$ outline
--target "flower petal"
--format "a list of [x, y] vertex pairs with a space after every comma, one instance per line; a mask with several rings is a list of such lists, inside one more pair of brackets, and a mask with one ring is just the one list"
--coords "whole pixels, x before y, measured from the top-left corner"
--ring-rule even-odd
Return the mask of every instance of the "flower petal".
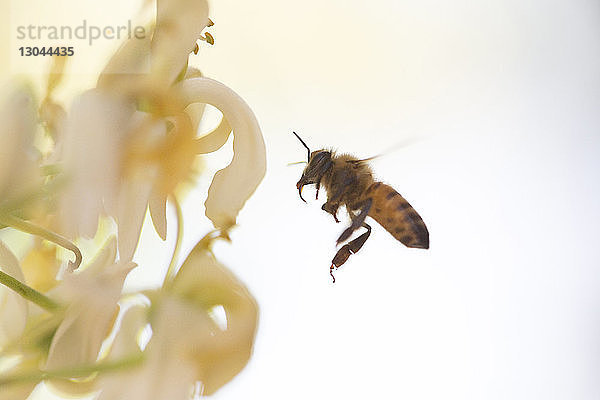
[[149, 64], [151, 41], [150, 34], [141, 39], [133, 38], [126, 41], [111, 58], [98, 78], [97, 87], [100, 88], [114, 90], [124, 90], [123, 86], [127, 87], [131, 85], [135, 85], [136, 77], [140, 77], [148, 73], [150, 69]]
[[232, 129], [225, 117], [222, 118], [218, 126], [213, 130], [200, 138], [196, 139], [196, 149], [199, 154], [204, 154], [213, 152], [219, 149], [224, 146], [228, 139]]
[[[0, 391], [0, 400], [23, 400], [28, 399], [30, 394], [39, 382], [37, 381], [27, 381], [23, 382], [10, 384], [2, 387]], [[14, 367], [2, 370], [7, 375], [16, 376], [29, 373], [32, 371], [37, 371], [39, 368], [39, 355], [23, 354], [22, 355], [18, 362]]]
[[64, 77], [64, 72], [66, 63], [69, 57], [53, 56], [52, 59], [52, 64], [48, 78], [46, 93], [46, 98], [51, 98], [53, 93], [56, 88], [62, 81]]
[[139, 239], [149, 199], [153, 184], [151, 180], [146, 179], [146, 173], [142, 177], [134, 176], [130, 176], [126, 184], [121, 185], [118, 206], [118, 215], [117, 217], [118, 231], [119, 254], [120, 260], [129, 261], [133, 258]]
[[150, 196], [149, 203], [149, 209], [154, 228], [159, 236], [163, 241], [166, 240], [167, 230], [166, 208], [167, 196], [162, 193], [153, 190], [153, 192]]
[[38, 240], [32, 248], [28, 252], [22, 261], [22, 270], [30, 287], [44, 293], [53, 288], [57, 284], [56, 277], [60, 267], [60, 264], [56, 257], [56, 246], [46, 246], [43, 242]]
[[25, 87], [14, 86], [5, 89], [7, 94], [3, 96], [3, 101], [0, 110], [0, 202], [5, 202], [28, 193], [40, 183], [37, 150], [33, 147], [36, 119], [35, 104], [33, 95], [29, 89]]
[[265, 146], [261, 131], [255, 116], [243, 99], [226, 86], [214, 80], [206, 78], [187, 79], [180, 83], [179, 88], [186, 103], [192, 103], [197, 102], [211, 104], [220, 110], [233, 129], [234, 135], [234, 155], [230, 165], [216, 173], [209, 189], [208, 197], [205, 203], [207, 216], [217, 228], [225, 229], [235, 224], [237, 216], [246, 201], [253, 193], [264, 176], [266, 169]]
[[[188, 114], [194, 128], [194, 132], [198, 133], [197, 132], [199, 126], [203, 116], [206, 109], [206, 104], [202, 103], [192, 103], [187, 106], [184, 111]], [[188, 79], [200, 77], [204, 77], [201, 71], [192, 67], [188, 67], [185, 74], [184, 79]]]
[[99, 215], [103, 210], [104, 201], [111, 202], [118, 192], [120, 180], [123, 141], [129, 121], [133, 112], [132, 106], [123, 99], [99, 90], [90, 90], [75, 100], [68, 117], [64, 147], [65, 169], [69, 182], [60, 204], [61, 209], [60, 216], [65, 234], [70, 237], [84, 236], [91, 237], [96, 233]]
[[[204, 337], [205, 327], [207, 323], [207, 317], [190, 306], [171, 298], [162, 297], [154, 307], [152, 325], [153, 335], [145, 350], [146, 356], [143, 365], [137, 368], [117, 374], [106, 375], [101, 378], [98, 385], [102, 390], [97, 400], [145, 400], [186, 399], [190, 398], [191, 390], [197, 376], [196, 367], [191, 358], [188, 344], [190, 340], [197, 340], [198, 336]], [[129, 347], [133, 347], [133, 342], [125, 340]], [[130, 355], [125, 353], [123, 357]]]
[[195, 343], [194, 359], [197, 363], [205, 395], [212, 394], [239, 373], [247, 363], [251, 353], [258, 320], [258, 307], [254, 298], [243, 284], [225, 267], [219, 263], [208, 249], [206, 240], [202, 240], [196, 246], [183, 264], [173, 283], [173, 292], [209, 312], [216, 306], [221, 306], [225, 312], [227, 328], [223, 329], [214, 321], [212, 330], [206, 338]]
[[2, 391], [0, 391], [0, 400], [24, 400], [28, 399], [35, 386], [39, 383], [37, 382], [33, 383], [22, 383], [10, 385], [6, 388], [2, 388]]
[[167, 85], [171, 85], [187, 64], [188, 58], [203, 30], [208, 24], [208, 3], [204, 0], [158, 0], [157, 5], [156, 27], [152, 41], [151, 72], [156, 82], [163, 82]]
[[131, 357], [140, 352], [140, 348], [138, 339], [141, 332], [148, 322], [148, 307], [137, 304], [130, 307], [125, 311], [121, 321], [119, 329], [111, 346], [108, 358], [113, 361]]
[[[145, 356], [143, 364], [134, 369], [117, 374], [101, 377], [98, 383], [102, 390], [99, 399], [178, 399], [189, 398], [193, 384], [200, 379], [203, 385], [203, 394], [211, 394], [234, 377], [246, 364], [250, 356], [257, 325], [258, 309], [256, 302], [242, 283], [237, 280], [233, 274], [215, 260], [208, 250], [211, 238], [200, 241], [185, 261], [169, 290], [146, 294], [152, 299], [151, 318], [152, 336], [144, 352]], [[126, 324], [127, 313], [123, 320], [122, 331], [117, 334], [114, 351], [110, 357], [126, 357], [136, 350], [136, 343], [130, 339], [137, 333], [144, 320], [133, 315], [133, 324]], [[220, 327], [209, 313], [217, 304], [223, 307], [227, 321], [226, 327]]]
[[63, 281], [55, 290], [56, 295], [69, 305], [65, 313], [65, 317], [58, 328], [52, 340], [46, 365], [47, 369], [55, 369], [91, 363], [96, 361], [102, 343], [108, 334], [114, 322], [115, 314], [125, 278], [136, 265], [131, 262], [124, 262], [114, 263], [116, 248], [115, 238], [111, 238], [91, 265], [79, 273], [67, 275]]

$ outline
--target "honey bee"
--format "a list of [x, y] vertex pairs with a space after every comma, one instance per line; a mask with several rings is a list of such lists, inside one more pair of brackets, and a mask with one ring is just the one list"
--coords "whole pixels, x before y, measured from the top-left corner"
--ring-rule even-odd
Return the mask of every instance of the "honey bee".
[[353, 232], [362, 227], [366, 228], [366, 232], [341, 247], [333, 258], [330, 268], [330, 274], [335, 282], [333, 271], [343, 265], [351, 255], [358, 252], [370, 236], [371, 228], [365, 221], [367, 216], [371, 217], [390, 233], [395, 238], [409, 248], [429, 249], [429, 232], [421, 217], [409, 203], [391, 186], [375, 180], [367, 162], [373, 158], [359, 159], [347, 154], [337, 154], [332, 150], [321, 149], [311, 152], [309, 148], [296, 132], [293, 132], [308, 152], [307, 164], [297, 184], [300, 198], [306, 202], [302, 196], [302, 190], [305, 185], [316, 184], [316, 198], [317, 200], [321, 186], [327, 191], [327, 200], [320, 208], [333, 216], [334, 220], [338, 223], [337, 213], [340, 206], [344, 206], [351, 219], [351, 225], [341, 233], [335, 244], [339, 245], [349, 239]]

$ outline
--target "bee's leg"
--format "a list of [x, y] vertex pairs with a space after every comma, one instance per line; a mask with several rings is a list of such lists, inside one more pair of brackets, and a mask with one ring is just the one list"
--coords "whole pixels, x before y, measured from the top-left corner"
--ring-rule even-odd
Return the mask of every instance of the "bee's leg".
[[339, 203], [333, 203], [329, 201], [325, 203], [324, 203], [321, 208], [328, 213], [330, 213], [334, 218], [337, 224], [340, 222], [337, 217], [337, 211], [339, 207]]
[[340, 222], [336, 215], [340, 205], [340, 201], [339, 201], [344, 194], [347, 189], [347, 185], [341, 187], [341, 189], [334, 193], [329, 196], [327, 202], [323, 204], [321, 208], [325, 211], [333, 216], [336, 223]]
[[360, 250], [366, 241], [369, 237], [371, 232], [371, 228], [367, 223], [362, 223], [362, 226], [366, 228], [367, 232], [363, 233], [363, 234], [340, 248], [332, 260], [332, 264], [330, 268], [330, 274], [333, 279], [334, 284], [335, 282], [335, 278], [333, 275], [333, 269], [338, 268], [345, 263], [352, 253], [353, 255]]
[[355, 230], [356, 230], [362, 225], [363, 225], [372, 205], [372, 198], [367, 198], [360, 209], [360, 213], [356, 217], [352, 218], [352, 223], [340, 236], [337, 241], [338, 245], [349, 238]]
[[316, 195], [315, 200], [318, 200], [319, 191], [320, 187], [320, 180], [316, 182]]

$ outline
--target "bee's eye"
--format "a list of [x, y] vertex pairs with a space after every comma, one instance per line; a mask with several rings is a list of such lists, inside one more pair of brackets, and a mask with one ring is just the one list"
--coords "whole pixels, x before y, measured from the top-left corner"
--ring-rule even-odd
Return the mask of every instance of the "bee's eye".
[[321, 166], [325, 161], [331, 158], [331, 156], [329, 152], [327, 152], [323, 151], [318, 153], [313, 156], [313, 158], [310, 163], [313, 167]]

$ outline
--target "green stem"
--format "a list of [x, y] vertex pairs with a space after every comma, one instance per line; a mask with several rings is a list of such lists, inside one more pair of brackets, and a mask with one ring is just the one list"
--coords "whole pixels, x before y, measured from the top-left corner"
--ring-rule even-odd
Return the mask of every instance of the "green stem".
[[41, 170], [42, 174], [47, 176], [58, 175], [62, 170], [60, 164], [47, 164], [41, 166]]
[[75, 244], [63, 237], [40, 226], [31, 223], [22, 219], [13, 216], [9, 214], [0, 215], [0, 222], [17, 230], [37, 236], [41, 237], [62, 247], [74, 253], [75, 257], [75, 261], [69, 261], [69, 269], [72, 271], [78, 268], [82, 261], [82, 255], [80, 250]]
[[177, 231], [177, 235], [175, 247], [173, 251], [172, 257], [163, 283], [163, 287], [165, 287], [174, 279], [177, 262], [181, 247], [183, 235], [183, 215], [180, 203], [173, 194], [170, 198], [174, 205], [176, 213], [178, 230]]
[[76, 377], [88, 376], [95, 373], [112, 372], [124, 369], [128, 369], [140, 365], [144, 360], [144, 355], [141, 353], [134, 356], [114, 361], [106, 361], [98, 363], [65, 368], [49, 371], [38, 371], [31, 373], [16, 374], [2, 377], [0, 377], [0, 387], [13, 384], [33, 382], [38, 382], [42, 380], [55, 378], [62, 379], [68, 379]]
[[60, 306], [48, 297], [7, 274], [0, 270], [0, 282], [20, 295], [27, 300], [32, 302], [49, 311], [56, 311]]

